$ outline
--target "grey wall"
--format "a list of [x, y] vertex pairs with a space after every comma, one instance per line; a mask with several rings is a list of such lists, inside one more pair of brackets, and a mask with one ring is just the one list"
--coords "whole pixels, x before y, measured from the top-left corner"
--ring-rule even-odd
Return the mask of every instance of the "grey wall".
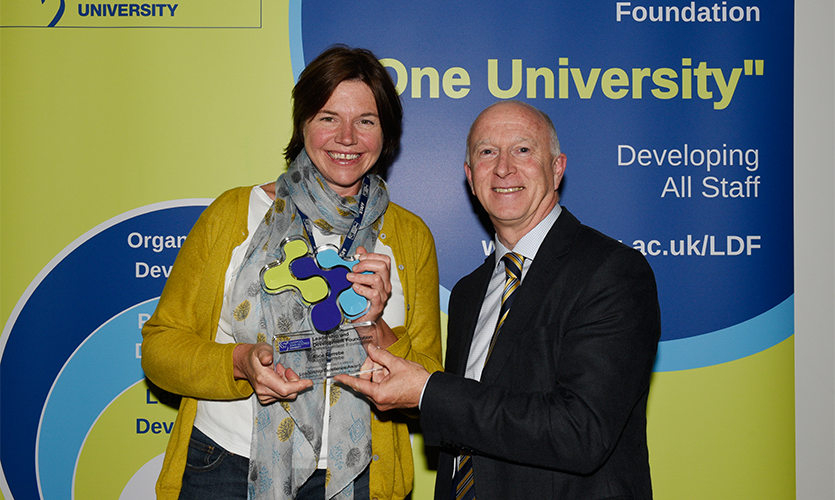
[[835, 495], [835, 204], [835, 76], [835, 3], [831, 0], [796, 0], [795, 93], [795, 200], [796, 328], [795, 332], [796, 356], [797, 498], [801, 500], [834, 499]]

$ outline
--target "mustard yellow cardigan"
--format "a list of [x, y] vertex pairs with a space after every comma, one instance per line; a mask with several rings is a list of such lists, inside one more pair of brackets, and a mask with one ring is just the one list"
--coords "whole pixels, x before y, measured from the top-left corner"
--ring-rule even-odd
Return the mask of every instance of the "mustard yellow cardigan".
[[[235, 344], [214, 343], [224, 295], [224, 277], [234, 248], [242, 243], [247, 235], [247, 219], [251, 187], [240, 187], [225, 192], [208, 207], [197, 222], [180, 250], [155, 312], [143, 327], [142, 366], [147, 377], [160, 388], [183, 397], [166, 452], [162, 471], [156, 486], [157, 499], [178, 499], [198, 399], [229, 400], [249, 397], [253, 391], [247, 380], [234, 380], [232, 354]], [[406, 315], [405, 326], [393, 328], [399, 340], [388, 349], [393, 354], [418, 362], [431, 372], [442, 370], [440, 329], [438, 270], [434, 240], [428, 228], [420, 218], [391, 202], [384, 216], [384, 225], [378, 238], [393, 250], [404, 294]], [[373, 457], [370, 467], [370, 495], [372, 499], [404, 498], [412, 489], [414, 471], [409, 435], [404, 414], [394, 412], [378, 412], [373, 407], [372, 440]]]

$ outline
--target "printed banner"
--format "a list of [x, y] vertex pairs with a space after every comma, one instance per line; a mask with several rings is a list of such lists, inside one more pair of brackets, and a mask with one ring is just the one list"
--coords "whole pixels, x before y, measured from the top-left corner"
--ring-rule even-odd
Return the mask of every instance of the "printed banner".
[[[4, 401], [0, 408], [0, 451], [5, 479], [16, 498], [111, 498], [117, 498], [143, 466], [163, 452], [177, 413], [157, 400], [161, 392], [147, 383], [141, 368], [141, 327], [153, 312], [178, 250], [195, 221], [210, 200], [186, 200], [178, 202], [166, 202], [133, 211], [90, 230], [54, 259], [33, 283], [13, 314], [3, 335], [3, 349], [0, 361], [0, 392]], [[133, 498], [151, 498], [161, 462], [132, 485], [146, 495]]]
[[[501, 99], [520, 99], [551, 115], [568, 160], [560, 201], [584, 222], [646, 254], [656, 272], [661, 298], [664, 341], [693, 338], [739, 325], [764, 314], [783, 323], [793, 291], [791, 186], [792, 162], [792, 135], [792, 4], [786, 1], [744, 5], [686, 3], [666, 6], [621, 2], [583, 4], [542, 2], [496, 3], [470, 24], [472, 6], [464, 2], [434, 2], [393, 6], [382, 2], [363, 2], [363, 10], [380, 14], [349, 25], [343, 22], [358, 6], [338, 2], [303, 4], [301, 44], [307, 61], [332, 43], [367, 46], [384, 59], [403, 92], [405, 129], [402, 151], [390, 174], [393, 197], [424, 218], [438, 237], [442, 285], [448, 289], [491, 251], [492, 228], [486, 227], [464, 184], [463, 165], [466, 133], [475, 116], [486, 106]], [[692, 361], [677, 353], [676, 360], [660, 358], [662, 370], [694, 368]], [[755, 342], [750, 350], [734, 352], [738, 357], [753, 354], [792, 335], [786, 329], [767, 346]], [[702, 367], [735, 359], [717, 351]], [[733, 339], [745, 333], [728, 332]]]
[[[481, 109], [499, 100], [518, 98], [551, 115], [568, 161], [560, 201], [585, 223], [643, 252], [655, 271], [660, 293], [663, 331], [650, 394], [648, 433], [656, 498], [790, 498], [794, 496], [793, 225], [793, 1], [641, 2], [411, 2], [193, 1], [165, 4], [12, 0], [1, 3], [4, 326], [0, 346], [0, 499], [149, 498], [176, 412], [174, 402], [145, 380], [141, 368], [141, 325], [151, 315], [181, 243], [209, 200], [230, 187], [274, 180], [283, 168], [282, 150], [289, 138], [291, 85], [306, 63], [334, 42], [370, 48], [391, 72], [405, 105], [404, 134], [399, 156], [389, 172], [391, 198], [423, 218], [435, 236], [439, 257], [443, 314], [451, 287], [493, 251], [491, 225], [466, 186], [463, 165], [467, 130]], [[419, 433], [414, 436], [416, 472], [413, 500], [431, 499], [435, 470]]]
[[[302, 24], [290, 46], [295, 70], [333, 43], [369, 47], [385, 62], [402, 94], [406, 114], [401, 152], [389, 175], [392, 198], [423, 217], [437, 238], [442, 286], [447, 290], [492, 252], [492, 228], [466, 186], [463, 170], [466, 132], [478, 113], [491, 103], [506, 99], [520, 99], [550, 114], [568, 159], [560, 201], [585, 223], [645, 253], [657, 276], [662, 314], [662, 335], [650, 397], [649, 432], [654, 487], [658, 498], [728, 498], [778, 498], [794, 494], [793, 342], [794, 307], [792, 190], [793, 76], [793, 2], [501, 2], [479, 3], [438, 1], [393, 4], [379, 0], [347, 4], [335, 2], [301, 2], [300, 13], [289, 21]], [[691, 474], [712, 479], [708, 481], [691, 480]], [[698, 465], [681, 457], [700, 457]]]

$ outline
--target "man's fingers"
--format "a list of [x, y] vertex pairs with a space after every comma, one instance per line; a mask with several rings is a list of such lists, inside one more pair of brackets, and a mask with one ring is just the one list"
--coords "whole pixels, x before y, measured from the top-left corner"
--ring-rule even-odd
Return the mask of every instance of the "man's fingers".
[[334, 380], [339, 383], [349, 387], [354, 390], [370, 397], [370, 393], [374, 390], [375, 383], [356, 377], [345, 374], [341, 374], [334, 377]]
[[368, 350], [368, 357], [372, 359], [376, 363], [385, 367], [388, 368], [400, 358], [392, 354], [385, 349], [379, 348], [372, 348]]

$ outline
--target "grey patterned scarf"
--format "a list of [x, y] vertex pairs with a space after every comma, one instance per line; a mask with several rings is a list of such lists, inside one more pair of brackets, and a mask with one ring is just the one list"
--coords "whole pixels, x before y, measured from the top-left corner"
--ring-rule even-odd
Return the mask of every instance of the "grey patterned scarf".
[[[281, 259], [281, 246], [287, 237], [306, 235], [299, 209], [325, 234], [345, 235], [359, 212], [357, 200], [352, 197], [340, 197], [329, 186], [303, 150], [276, 183], [276, 199], [254, 234], [231, 294], [234, 308], [233, 334], [237, 342], [270, 342], [274, 334], [312, 329], [309, 306], [292, 290], [274, 295], [265, 293], [260, 285], [260, 271], [267, 264]], [[321, 448], [326, 386], [324, 380], [314, 380], [314, 387], [298, 395], [296, 400], [263, 406], [254, 397], [254, 423], [250, 458], [249, 499], [292, 499], [316, 468]], [[371, 462], [370, 406], [365, 400], [337, 385], [330, 385], [330, 406], [326, 498], [353, 499], [353, 481]], [[373, 252], [389, 199], [386, 184], [379, 176], [371, 175], [370, 193], [360, 229], [347, 255], [354, 255], [360, 245]]]

